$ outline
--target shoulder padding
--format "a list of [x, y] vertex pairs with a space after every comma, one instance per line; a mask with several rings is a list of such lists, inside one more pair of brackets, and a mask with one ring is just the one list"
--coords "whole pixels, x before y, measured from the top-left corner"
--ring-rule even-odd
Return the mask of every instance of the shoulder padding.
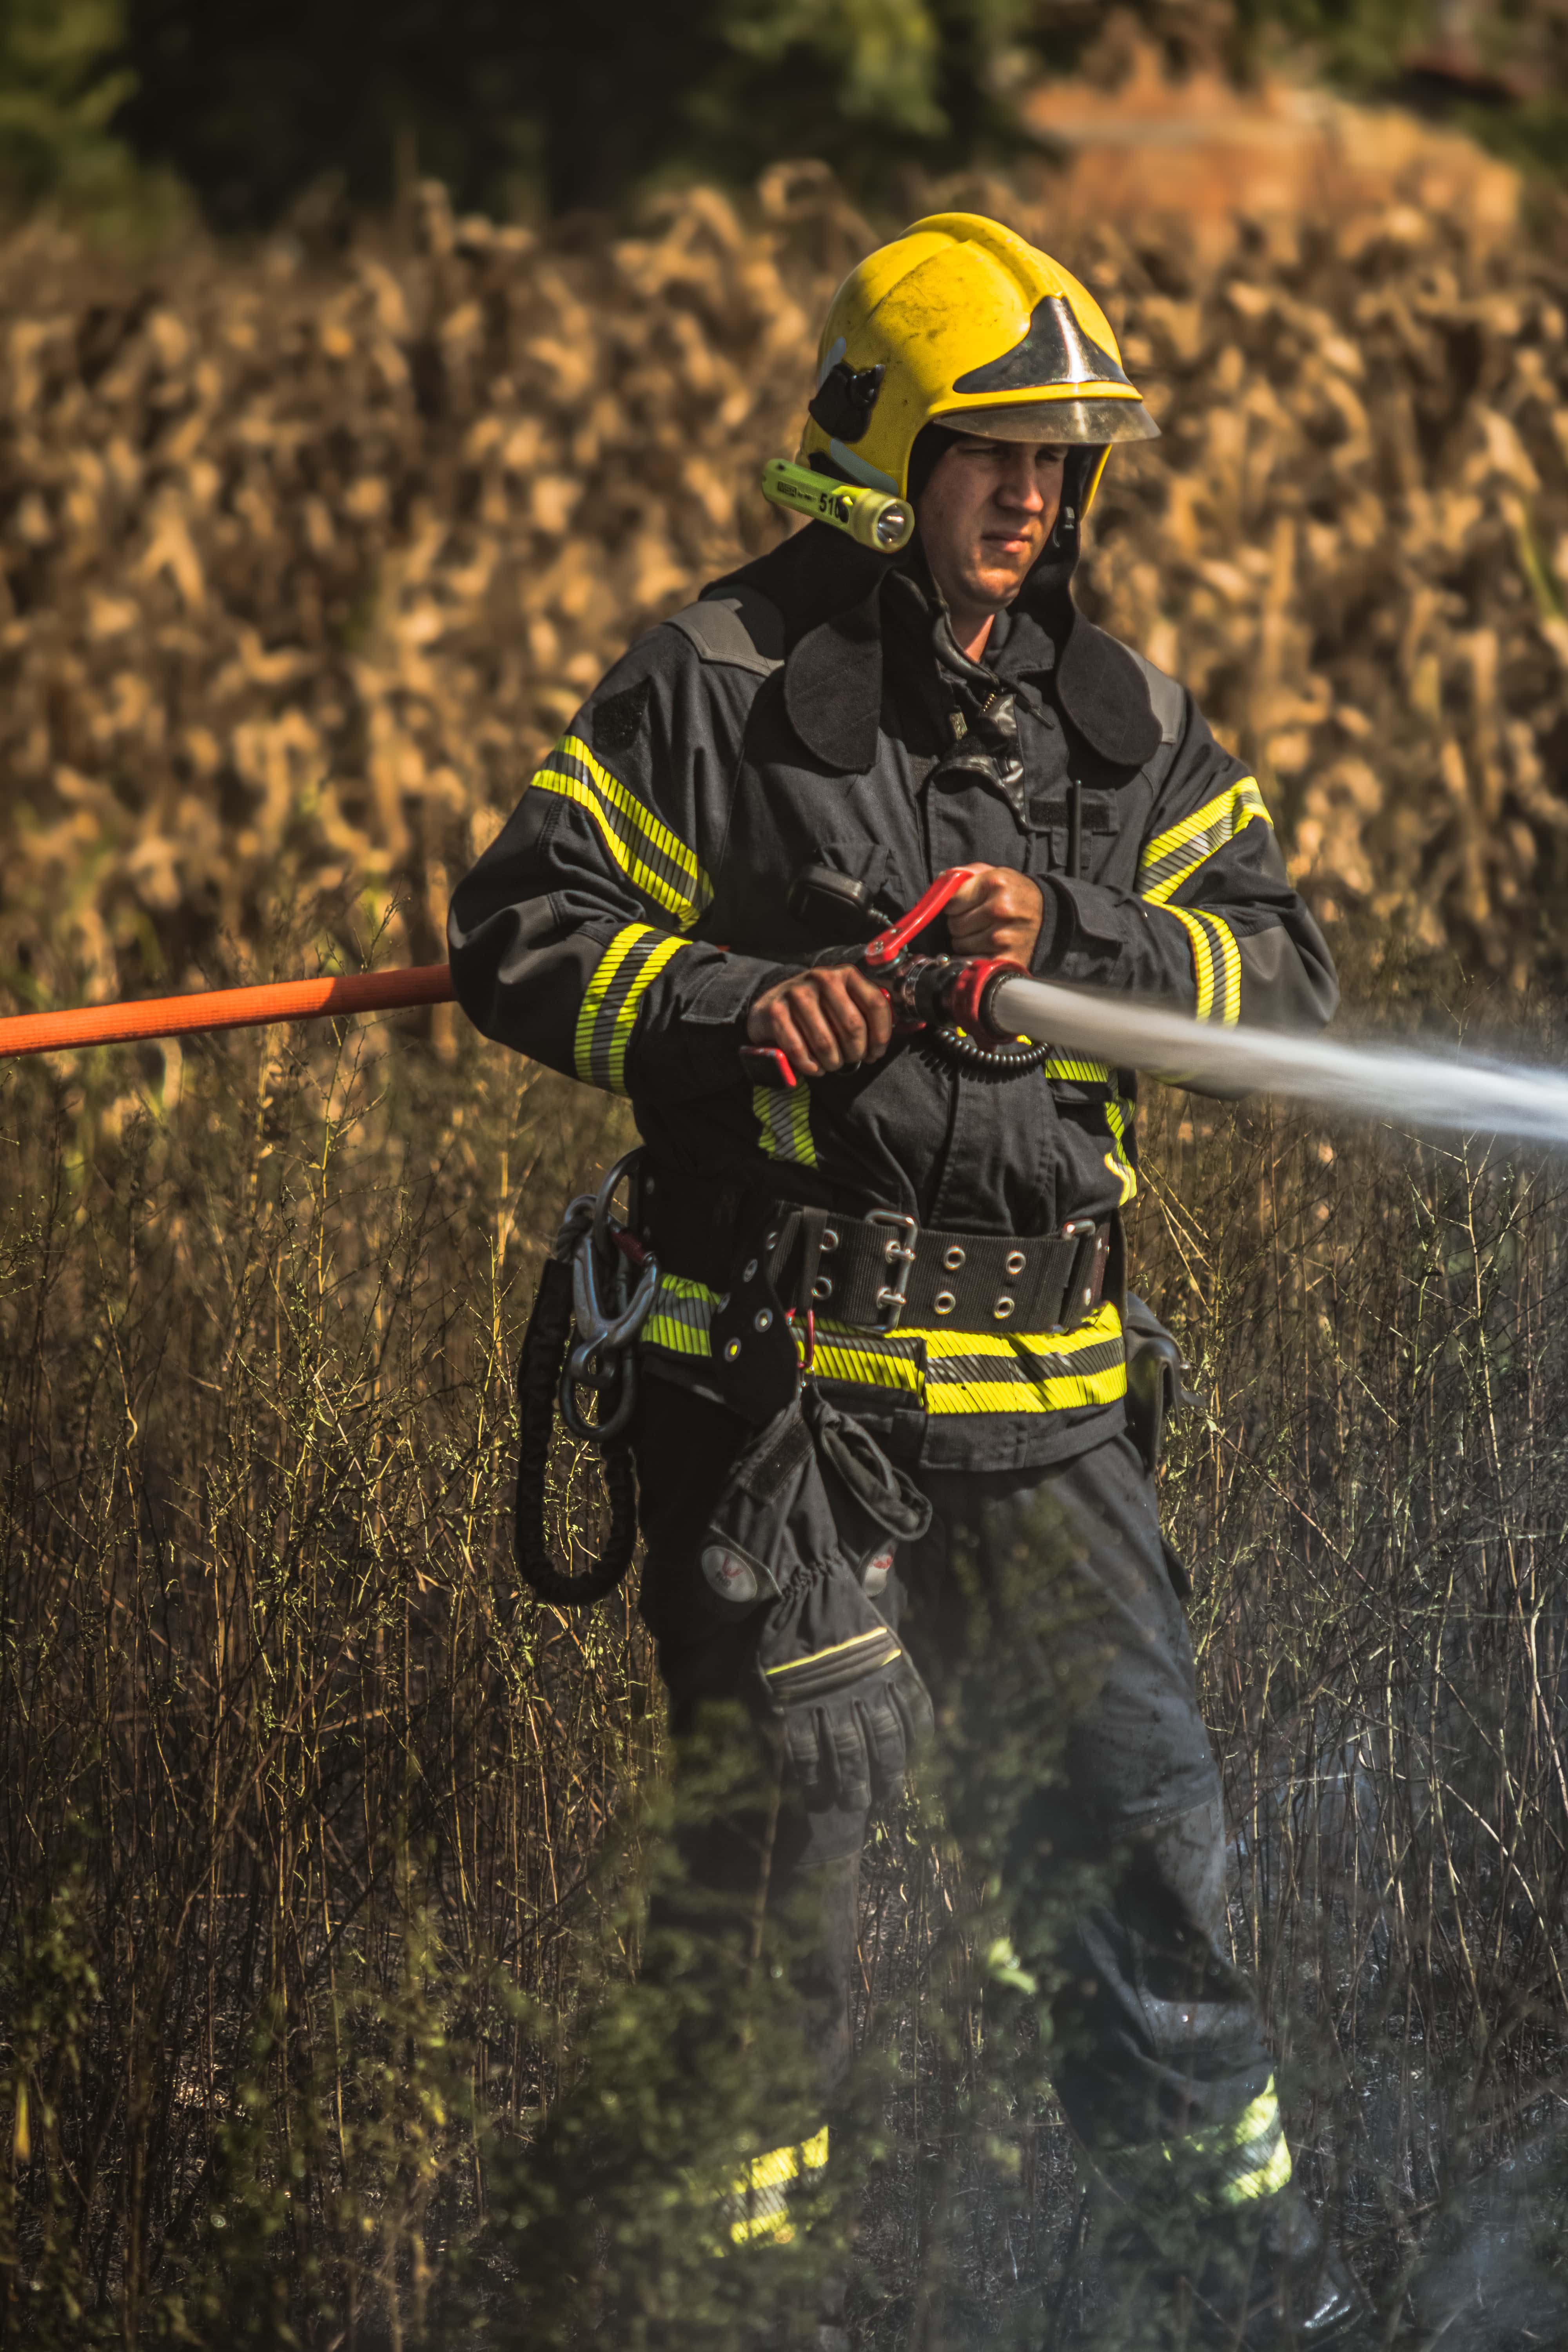
[[1181, 735], [1186, 710], [1186, 693], [1180, 682], [1160, 669], [1132, 646], [1124, 646], [1143, 676], [1153, 713], [1161, 730], [1161, 740], [1163, 744], [1174, 743]]
[[671, 616], [665, 625], [682, 632], [703, 661], [734, 667], [765, 678], [782, 667], [784, 656], [783, 617], [772, 602], [745, 586], [730, 586], [721, 594], [708, 596]]

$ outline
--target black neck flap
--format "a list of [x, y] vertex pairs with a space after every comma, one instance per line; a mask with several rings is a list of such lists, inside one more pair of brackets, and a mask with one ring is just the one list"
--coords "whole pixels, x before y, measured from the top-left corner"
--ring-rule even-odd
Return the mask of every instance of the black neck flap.
[[742, 585], [766, 597], [781, 612], [786, 652], [784, 682], [785, 709], [794, 731], [815, 760], [834, 773], [865, 773], [876, 761], [882, 699], [882, 593], [904, 562], [863, 548], [826, 524], [811, 523], [768, 553], [712, 584], [703, 593], [717, 596]]
[[1127, 647], [1075, 611], [1071, 630], [1060, 656], [1056, 681], [1057, 698], [1065, 715], [1089, 743], [1110, 763], [1134, 769], [1143, 766], [1159, 750], [1163, 738], [1142, 669]]
[[[808, 753], [831, 773], [862, 774], [875, 765], [880, 729], [883, 683], [884, 593], [894, 580], [923, 604], [931, 596], [917, 549], [891, 558], [863, 548], [826, 525], [813, 523], [757, 560], [710, 585], [704, 594], [721, 594], [742, 584], [771, 601], [783, 615], [785, 655], [783, 694], [790, 725]], [[1079, 547], [1076, 528], [1055, 533], [1016, 600], [1014, 614], [1043, 631], [1050, 647], [1039, 648], [1034, 627], [1014, 627], [1000, 660], [1007, 673], [1050, 667], [1043, 654], [1055, 648], [1054, 696], [1073, 728], [1110, 763], [1135, 769], [1153, 756], [1163, 740], [1142, 672], [1129, 650], [1079, 613], [1070, 593]]]

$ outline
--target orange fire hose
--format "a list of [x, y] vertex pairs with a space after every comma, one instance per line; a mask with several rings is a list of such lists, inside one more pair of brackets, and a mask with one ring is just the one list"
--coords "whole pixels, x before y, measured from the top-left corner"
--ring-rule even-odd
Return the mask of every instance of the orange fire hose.
[[448, 966], [443, 964], [254, 986], [0, 1018], [0, 1058], [131, 1040], [157, 1038], [195, 1032], [289, 1021], [321, 1015], [342, 1016], [452, 1001], [455, 995]]

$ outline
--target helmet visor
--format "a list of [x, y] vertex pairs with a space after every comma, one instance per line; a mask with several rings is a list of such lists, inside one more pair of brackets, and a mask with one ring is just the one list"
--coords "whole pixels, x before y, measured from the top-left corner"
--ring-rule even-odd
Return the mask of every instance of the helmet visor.
[[930, 420], [952, 433], [1038, 444], [1100, 446], [1159, 437], [1160, 429], [1141, 399], [1090, 397], [1037, 399], [1014, 404], [940, 412]]

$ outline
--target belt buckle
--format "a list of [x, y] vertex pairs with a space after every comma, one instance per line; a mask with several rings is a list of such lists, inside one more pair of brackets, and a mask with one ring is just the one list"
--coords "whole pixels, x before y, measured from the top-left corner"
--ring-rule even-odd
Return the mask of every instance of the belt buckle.
[[1077, 1245], [1063, 1304], [1066, 1319], [1060, 1328], [1071, 1329], [1099, 1304], [1106, 1260], [1109, 1253], [1110, 1228], [1090, 1218], [1067, 1221], [1061, 1228], [1062, 1238], [1075, 1241]]
[[907, 1302], [909, 1280], [916, 1255], [919, 1226], [917, 1218], [883, 1209], [870, 1211], [865, 1223], [891, 1229], [891, 1235], [884, 1253], [886, 1263], [897, 1266], [890, 1282], [883, 1284], [876, 1292], [876, 1303], [884, 1318], [879, 1328], [884, 1334], [892, 1332], [900, 1322]]

